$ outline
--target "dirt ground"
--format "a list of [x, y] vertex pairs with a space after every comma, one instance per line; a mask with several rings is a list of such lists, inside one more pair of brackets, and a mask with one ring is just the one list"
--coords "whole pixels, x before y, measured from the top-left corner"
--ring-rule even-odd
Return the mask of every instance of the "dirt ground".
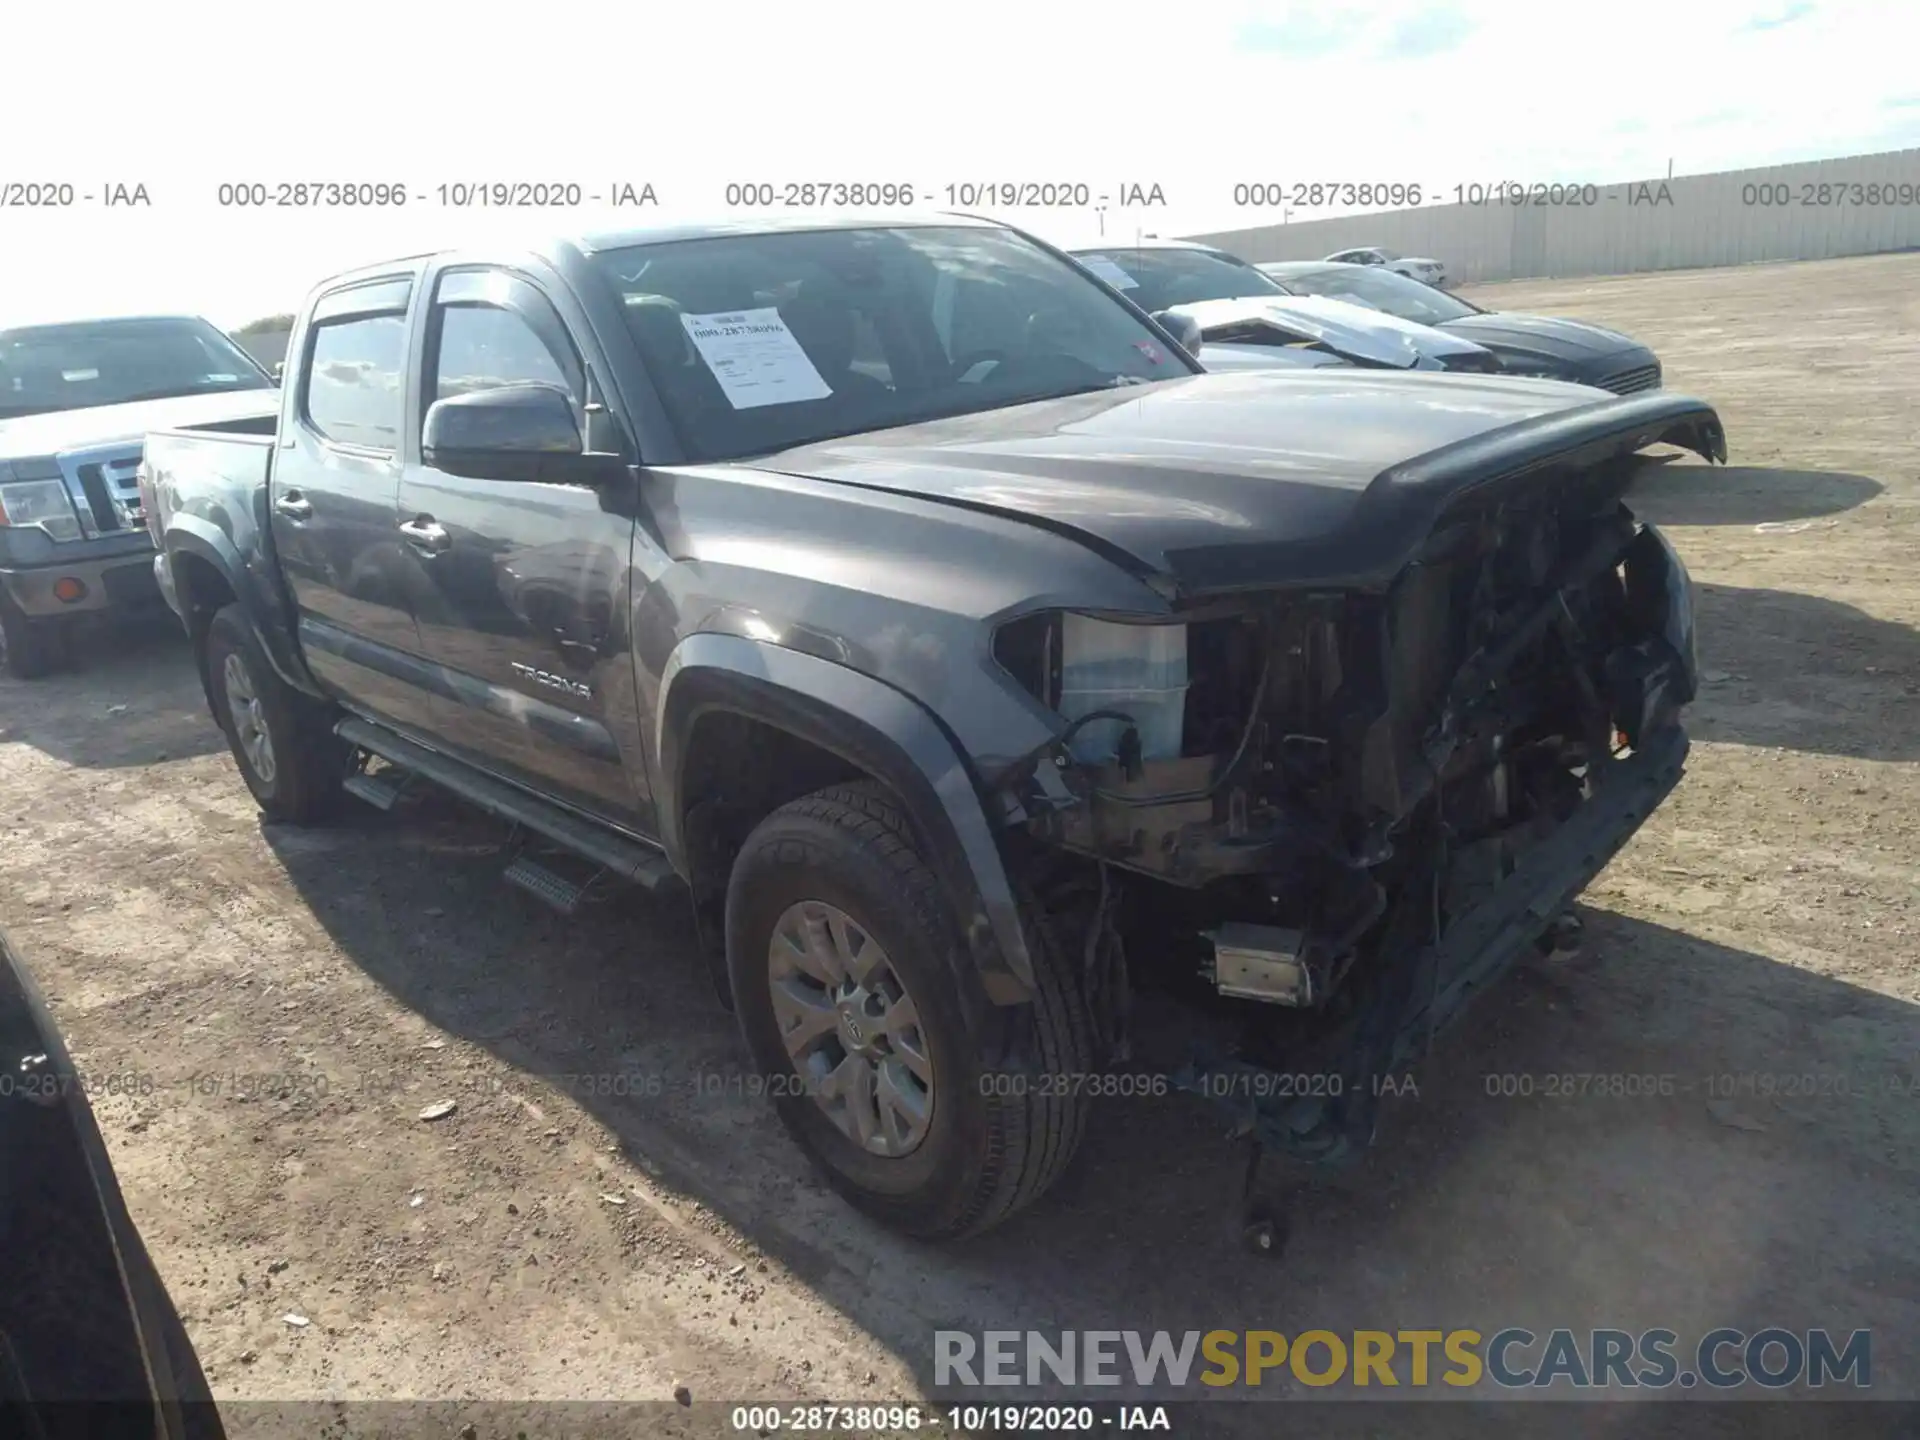
[[[128, 1199], [222, 1400], [661, 1399], [904, 1399], [931, 1385], [935, 1328], [1479, 1328], [1871, 1328], [1874, 1393], [1920, 1398], [1920, 718], [1920, 255], [1478, 289], [1480, 303], [1592, 318], [1655, 345], [1671, 388], [1715, 401], [1728, 424], [1732, 466], [1671, 465], [1642, 481], [1637, 508], [1667, 529], [1698, 580], [1704, 681], [1688, 778], [1589, 894], [1589, 943], [1576, 958], [1528, 963], [1441, 1042], [1361, 1167], [1307, 1191], [1284, 1259], [1252, 1262], [1236, 1244], [1241, 1152], [1191, 1099], [1115, 1101], [1099, 1112], [1077, 1166], [1039, 1208], [981, 1240], [934, 1250], [892, 1238], [830, 1196], [740, 1080], [743, 1050], [710, 993], [679, 910], [624, 898], [567, 922], [499, 881], [501, 828], [448, 802], [304, 833], [262, 826], [202, 701], [184, 642], [161, 629], [101, 641], [79, 673], [0, 691], [0, 919], [37, 973], [83, 1069], [153, 1078], [152, 1094], [94, 1099]], [[1676, 1076], [1668, 1097], [1494, 1098], [1497, 1077], [1572, 1073]], [[1238, 1414], [1235, 1433], [1270, 1434], [1271, 1412]]]

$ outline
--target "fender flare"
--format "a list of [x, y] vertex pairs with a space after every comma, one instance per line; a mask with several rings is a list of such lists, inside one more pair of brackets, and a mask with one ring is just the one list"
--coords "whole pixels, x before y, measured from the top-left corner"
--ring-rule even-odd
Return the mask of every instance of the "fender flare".
[[[271, 580], [264, 580], [221, 528], [199, 516], [177, 513], [169, 522], [165, 537], [165, 553], [171, 570], [174, 556], [185, 553], [214, 567], [240, 605], [248, 625], [280, 679], [295, 689], [317, 699], [327, 698], [306, 667], [277, 596], [270, 590]], [[193, 607], [190, 589], [175, 570], [172, 578], [184, 612], [191, 613]], [[183, 614], [182, 623], [191, 625]]]
[[688, 875], [681, 786], [685, 741], [702, 715], [725, 711], [772, 725], [844, 759], [888, 786], [901, 801], [928, 851], [925, 855], [952, 907], [987, 998], [998, 1006], [1026, 1003], [1034, 996], [1033, 962], [1014, 892], [971, 770], [939, 721], [918, 701], [889, 685], [834, 661], [739, 636], [700, 632], [679, 642], [661, 674], [651, 765], [661, 840], [676, 869]]

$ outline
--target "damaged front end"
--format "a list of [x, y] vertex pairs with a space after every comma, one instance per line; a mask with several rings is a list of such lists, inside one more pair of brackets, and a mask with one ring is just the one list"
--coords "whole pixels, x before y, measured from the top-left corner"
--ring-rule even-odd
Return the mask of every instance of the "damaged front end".
[[[1384, 579], [1249, 586], [1182, 597], [1172, 616], [1143, 627], [1135, 617], [1034, 613], [1002, 625], [994, 643], [999, 663], [1067, 722], [1056, 747], [1003, 778], [1024, 816], [1036, 902], [1076, 933], [1094, 1002], [1116, 1057], [1147, 1030], [1128, 1021], [1149, 991], [1178, 1039], [1189, 1087], [1232, 1106], [1265, 1144], [1315, 1162], [1345, 1159], [1369, 1145], [1383, 1082], [1419, 1055], [1442, 1024], [1542, 938], [1678, 781], [1688, 746], [1680, 716], [1698, 684], [1689, 578], [1670, 545], [1622, 504], [1643, 435], [1537, 455], [1469, 483], [1389, 473], [1374, 484], [1435, 496], [1431, 523]], [[1709, 459], [1724, 457], [1716, 420], [1702, 427]]]

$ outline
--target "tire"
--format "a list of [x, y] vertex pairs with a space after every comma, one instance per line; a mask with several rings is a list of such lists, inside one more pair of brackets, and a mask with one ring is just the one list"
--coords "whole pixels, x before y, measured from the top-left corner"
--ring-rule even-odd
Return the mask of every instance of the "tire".
[[[214, 614], [205, 641], [208, 696], [242, 775], [263, 813], [270, 819], [298, 824], [310, 823], [332, 812], [342, 794], [347, 749], [331, 732], [331, 718], [325, 708], [288, 686], [271, 667], [240, 605], [231, 604]], [[263, 752], [256, 742], [262, 735], [267, 743]], [[240, 691], [251, 691], [251, 704]]]
[[0, 667], [12, 678], [28, 680], [41, 678], [65, 667], [71, 659], [70, 635], [64, 621], [57, 619], [35, 619], [24, 614], [4, 592], [0, 590]]
[[[1087, 1074], [1093, 1063], [1092, 1021], [1076, 968], [1065, 964], [1043, 931], [1034, 936], [1037, 996], [1033, 1004], [999, 1008], [985, 1001], [938, 882], [917, 853], [911, 830], [896, 802], [878, 785], [862, 783], [824, 789], [776, 810], [751, 833], [734, 863], [727, 892], [726, 933], [729, 976], [742, 1033], [783, 1124], [831, 1185], [854, 1206], [902, 1233], [926, 1239], [950, 1239], [986, 1231], [1034, 1201], [1063, 1174], [1084, 1135], [1089, 1098], [1072, 1077]], [[840, 929], [878, 945], [892, 978], [911, 1001], [918, 1055], [932, 1073], [924, 1135], [908, 1149], [881, 1155], [850, 1132], [832, 1081], [819, 1078], [835, 1053], [852, 1062], [844, 1028], [826, 1038], [807, 1069], [790, 1053], [775, 1006], [778, 987], [791, 1018], [793, 986], [810, 993], [815, 981], [800, 973], [776, 983], [772, 953], [778, 927], [792, 934], [797, 906], [803, 919], [841, 912]], [[908, 1091], [916, 1078], [899, 1074], [917, 1048], [891, 1031], [869, 1043], [886, 1048], [880, 1069], [901, 1078], [890, 1093]], [[877, 1128], [889, 1128], [884, 1106]]]

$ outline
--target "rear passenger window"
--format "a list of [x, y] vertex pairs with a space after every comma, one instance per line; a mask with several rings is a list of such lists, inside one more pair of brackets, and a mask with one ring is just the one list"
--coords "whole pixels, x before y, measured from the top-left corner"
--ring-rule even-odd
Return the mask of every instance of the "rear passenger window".
[[440, 308], [437, 360], [427, 403], [477, 390], [517, 384], [542, 383], [573, 393], [568, 377], [540, 337], [526, 320], [512, 311], [488, 306], [461, 305]]
[[404, 406], [403, 376], [407, 323], [402, 315], [359, 316], [316, 326], [304, 408], [308, 423], [325, 438], [338, 443], [387, 450], [397, 450]]

